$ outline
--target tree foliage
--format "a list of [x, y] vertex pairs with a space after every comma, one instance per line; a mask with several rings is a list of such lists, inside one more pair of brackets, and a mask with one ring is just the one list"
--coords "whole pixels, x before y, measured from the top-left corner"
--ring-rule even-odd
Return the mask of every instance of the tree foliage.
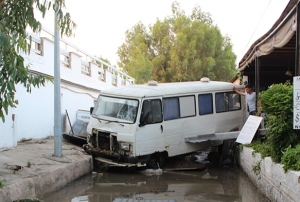
[[199, 80], [204, 76], [208, 77], [212, 80], [219, 80], [228, 81], [236, 74], [235, 63], [236, 56], [232, 51], [232, 45], [230, 39], [226, 36], [222, 36], [220, 31], [217, 26], [213, 25], [213, 22], [209, 13], [202, 12], [200, 6], [195, 6], [190, 16], [188, 16], [181, 10], [178, 2], [173, 2], [172, 7], [172, 16], [167, 17], [163, 20], [157, 19], [153, 25], [149, 25], [149, 29], [140, 22], [127, 31], [125, 41], [118, 49], [118, 53], [120, 61], [118, 65], [124, 69], [127, 73], [135, 78], [137, 83], [144, 83], [151, 79], [161, 82], [169, 82], [192, 81]]
[[47, 10], [52, 9], [58, 14], [58, 25], [61, 31], [61, 35], [65, 34], [68, 36], [72, 35], [72, 32], [76, 26], [74, 22], [72, 21], [69, 13], [63, 11], [65, 4], [64, 0], [0, 0], [0, 117], [4, 123], [4, 114], [8, 112], [8, 107], [15, 107], [19, 103], [15, 98], [16, 89], [14, 85], [23, 84], [27, 91], [31, 93], [31, 87], [39, 87], [44, 84], [45, 86], [46, 78], [38, 75], [33, 75], [29, 73], [29, 66], [24, 66], [24, 59], [20, 53], [24, 53], [28, 54], [30, 51], [30, 39], [27, 38], [26, 28], [30, 28], [34, 32], [40, 31], [42, 26], [40, 22], [35, 18], [34, 13], [35, 10], [40, 11], [44, 18]]

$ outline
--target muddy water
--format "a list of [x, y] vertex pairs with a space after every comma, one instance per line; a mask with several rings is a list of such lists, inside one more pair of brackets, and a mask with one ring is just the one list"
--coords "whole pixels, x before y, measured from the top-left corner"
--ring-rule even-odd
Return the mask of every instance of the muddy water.
[[66, 202], [112, 202], [122, 198], [125, 201], [131, 201], [128, 199], [136, 199], [132, 201], [170, 200], [174, 200], [178, 202], [188, 202], [197, 201], [212, 202], [231, 202], [236, 201], [241, 202], [270, 202], [263, 196], [259, 192], [247, 178], [243, 172], [238, 169], [214, 167], [209, 167], [201, 170], [191, 171], [164, 171], [160, 170], [132, 171], [128, 171], [112, 170], [101, 173], [87, 175], [75, 181], [58, 191], [47, 196], [39, 198], [45, 202], [51, 202], [55, 201]]

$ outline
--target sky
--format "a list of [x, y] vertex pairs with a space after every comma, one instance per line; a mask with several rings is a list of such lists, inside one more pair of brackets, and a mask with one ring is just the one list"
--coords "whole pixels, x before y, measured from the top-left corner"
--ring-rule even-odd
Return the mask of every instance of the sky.
[[[65, 38], [70, 42], [88, 53], [95, 56], [101, 56], [109, 60], [112, 65], [117, 65], [118, 58], [117, 53], [118, 46], [121, 46], [125, 39], [125, 32], [136, 24], [141, 21], [144, 25], [154, 24], [157, 19], [164, 20], [164, 18], [172, 15], [171, 8], [173, 0], [87, 0], [83, 1], [73, 0], [65, 0], [66, 8], [77, 25], [74, 37]], [[280, 16], [282, 12], [290, 0], [178, 0], [180, 7], [184, 11], [186, 15], [190, 15], [193, 9], [196, 5], [200, 6], [203, 12], [210, 13], [215, 25], [219, 27], [223, 36], [227, 35], [231, 39], [233, 46], [233, 51], [237, 56], [236, 65], [241, 59], [253, 42], [266, 33]], [[53, 30], [54, 24], [52, 15], [48, 13], [42, 22], [44, 27]]]

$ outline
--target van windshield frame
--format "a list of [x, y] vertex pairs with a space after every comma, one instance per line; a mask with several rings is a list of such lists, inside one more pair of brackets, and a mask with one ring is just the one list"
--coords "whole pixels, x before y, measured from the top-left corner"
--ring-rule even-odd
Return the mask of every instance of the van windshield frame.
[[113, 118], [113, 120], [117, 120], [119, 122], [130, 123], [132, 124], [136, 122], [139, 104], [139, 100], [135, 99], [112, 97], [100, 95], [97, 100], [97, 102], [93, 111], [92, 116], [95, 118]]

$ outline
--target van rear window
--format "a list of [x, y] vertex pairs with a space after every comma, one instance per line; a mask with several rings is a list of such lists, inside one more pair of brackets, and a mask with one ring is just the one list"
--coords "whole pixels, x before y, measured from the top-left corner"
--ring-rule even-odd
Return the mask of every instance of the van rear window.
[[241, 99], [240, 95], [235, 92], [224, 92], [220, 93], [216, 93], [215, 96], [215, 101], [216, 111], [217, 113], [222, 112], [237, 110], [241, 109]]

